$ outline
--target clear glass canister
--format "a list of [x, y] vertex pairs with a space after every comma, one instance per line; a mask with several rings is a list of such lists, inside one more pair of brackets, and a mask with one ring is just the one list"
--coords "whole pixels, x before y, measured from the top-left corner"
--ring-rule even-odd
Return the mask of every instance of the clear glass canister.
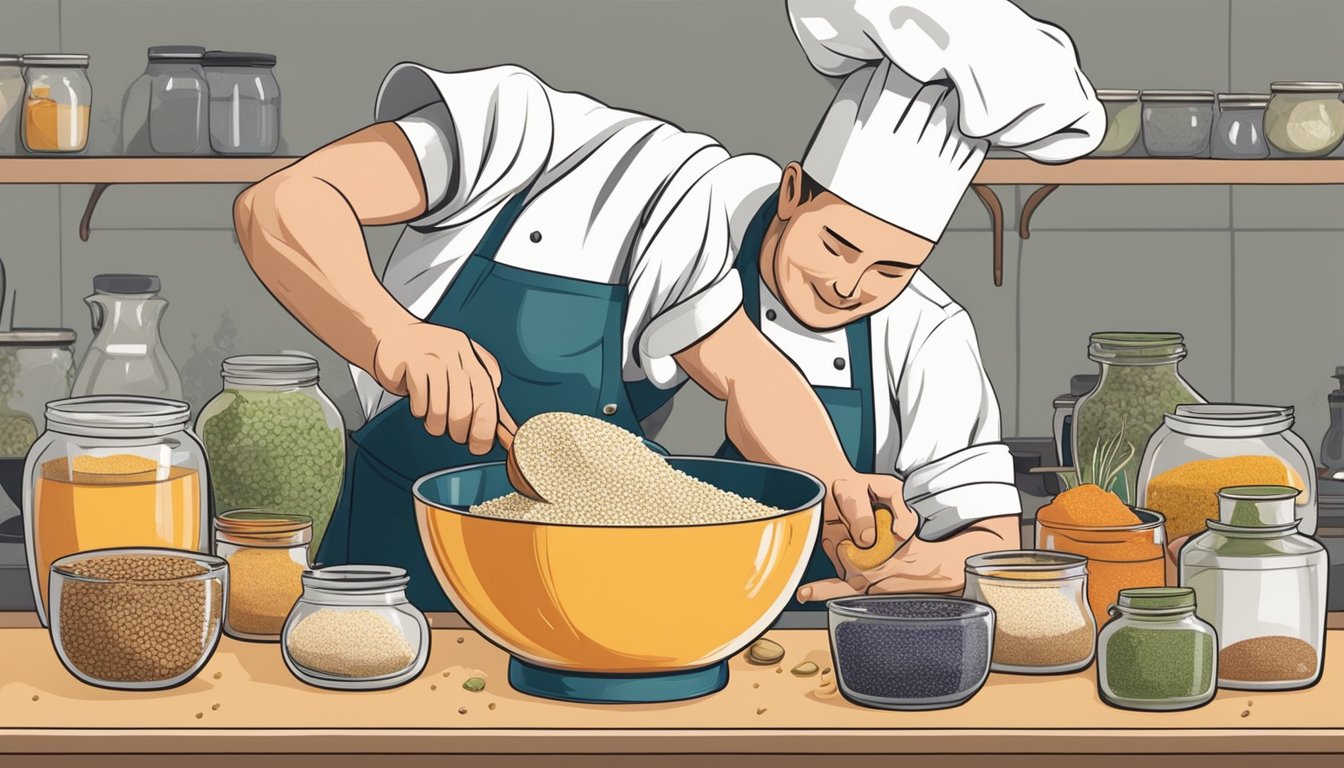
[[309, 546], [312, 536], [312, 524], [310, 518], [261, 510], [235, 510], [219, 514], [214, 519], [216, 555], [228, 562], [230, 570], [229, 607], [224, 631], [232, 637], [247, 640], [278, 641], [285, 621], [302, 592], [302, 577], [309, 564]]
[[1097, 99], [1104, 105], [1107, 118], [1107, 126], [1101, 145], [1091, 154], [1096, 157], [1118, 157], [1127, 154], [1136, 143], [1140, 134], [1141, 110], [1138, 90], [1097, 89]]
[[1196, 598], [1193, 589], [1173, 587], [1122, 590], [1111, 613], [1113, 617], [1101, 630], [1098, 640], [1098, 679], [1100, 696], [1109, 704], [1122, 708], [1150, 711], [1169, 711], [1195, 708], [1206, 704], [1216, 694], [1217, 668], [1217, 638], [1215, 629], [1196, 615]]
[[94, 293], [84, 299], [91, 312], [91, 323], [95, 336], [79, 368], [72, 391], [77, 396], [120, 394], [178, 399], [182, 397], [181, 380], [161, 338], [160, 324], [169, 302], [159, 296], [160, 282], [158, 276], [134, 274], [102, 274], [93, 279]]
[[1209, 91], [1165, 90], [1144, 90], [1142, 94], [1143, 111], [1142, 130], [1144, 146], [1148, 155], [1155, 157], [1208, 157], [1214, 110], [1214, 93]]
[[229, 358], [223, 364], [224, 389], [202, 408], [196, 425], [210, 457], [215, 505], [222, 511], [243, 508], [261, 508], [305, 516], [313, 521], [313, 550], [317, 551], [339, 496], [344, 474], [346, 436], [340, 412], [320, 388], [318, 361], [301, 355], [248, 355]]
[[1213, 134], [1212, 157], [1222, 159], [1256, 159], [1268, 157], [1269, 148], [1264, 135], [1264, 118], [1270, 96], [1266, 94], [1219, 94], [1217, 100], [1219, 111]]
[[430, 650], [429, 626], [423, 614], [406, 599], [405, 588], [410, 579], [402, 568], [369, 565], [351, 565], [323, 568], [303, 574], [303, 593], [283, 626], [282, 653], [288, 669], [301, 681], [318, 687], [349, 690], [371, 690], [395, 687], [414, 680], [423, 670]]
[[1266, 135], [1276, 157], [1321, 157], [1329, 154], [1344, 141], [1344, 104], [1341, 100], [1344, 84], [1337, 82], [1273, 82], [1271, 86], [1272, 98], [1266, 111], [1265, 122]]
[[1133, 509], [1140, 522], [1130, 525], [1104, 526], [1079, 526], [1050, 521], [1038, 513], [1035, 523], [1035, 545], [1038, 550], [1069, 553], [1087, 558], [1088, 566], [1087, 599], [1097, 627], [1104, 623], [1119, 592], [1125, 589], [1162, 586], [1166, 584], [1165, 562], [1167, 541], [1164, 516], [1148, 510]]
[[20, 144], [20, 127], [26, 89], [19, 55], [0, 53], [0, 155], [17, 155]]
[[26, 91], [22, 129], [23, 145], [30, 153], [81, 153], [87, 144], [92, 98], [92, 88], [88, 76], [89, 56], [80, 54], [28, 54], [21, 58], [25, 69]]
[[218, 51], [210, 51], [203, 59], [209, 90], [210, 102], [209, 115], [211, 144], [215, 152], [222, 154], [273, 155], [278, 148], [280, 132], [280, 92], [273, 70], [277, 58], [271, 54]]
[[1139, 481], [1139, 505], [1165, 514], [1168, 534], [1172, 541], [1204, 531], [1206, 520], [1219, 518], [1218, 489], [1238, 485], [1288, 485], [1302, 492], [1296, 501], [1297, 517], [1305, 534], [1315, 533], [1317, 513], [1315, 464], [1309, 448], [1292, 430], [1294, 419], [1292, 407], [1227, 404], [1203, 404], [1178, 407], [1155, 433], [1144, 454]]
[[48, 571], [55, 560], [77, 552], [116, 547], [159, 547], [208, 553], [209, 541], [206, 462], [204, 449], [189, 428], [189, 406], [183, 402], [137, 397], [89, 397], [56, 401], [46, 405], [47, 430], [31, 448], [26, 462], [23, 507], [28, 566], [40, 619], [46, 625]]
[[201, 63], [206, 50], [201, 46], [151, 46], [147, 52], [147, 67], [143, 74], [132, 83], [123, 98], [120, 139], [120, 153], [139, 156], [148, 154], [173, 155], [212, 155], [209, 139], [208, 110], [208, 91]]
[[1096, 626], [1087, 603], [1087, 559], [1076, 555], [1038, 551], [1004, 551], [973, 556], [967, 560], [964, 598], [987, 604], [994, 609], [996, 618], [991, 669], [998, 672], [1049, 674], [1075, 671], [1091, 664], [1095, 649]]
[[1196, 591], [1199, 616], [1217, 629], [1219, 644], [1219, 687], [1252, 690], [1283, 690], [1309, 687], [1321, 679], [1324, 657], [1328, 555], [1321, 543], [1297, 532], [1294, 501], [1300, 490], [1285, 486], [1244, 486], [1219, 490], [1219, 520], [1209, 520], [1206, 532], [1191, 539], [1181, 551], [1180, 583]]
[[0, 332], [0, 458], [24, 458], [40, 433], [46, 430], [45, 415], [47, 401], [68, 398], [74, 373], [73, 350], [77, 334], [68, 329], [25, 329]]
[[1181, 376], [1177, 366], [1187, 353], [1182, 335], [1175, 333], [1143, 333], [1108, 332], [1091, 334], [1088, 357], [1100, 365], [1100, 378], [1096, 388], [1079, 399], [1075, 407], [1073, 425], [1073, 458], [1081, 483], [1094, 483], [1114, 491], [1126, 502], [1133, 503], [1137, 494], [1135, 489], [1145, 445], [1153, 432], [1162, 425], [1163, 417], [1183, 403], [1201, 403], [1205, 401]]

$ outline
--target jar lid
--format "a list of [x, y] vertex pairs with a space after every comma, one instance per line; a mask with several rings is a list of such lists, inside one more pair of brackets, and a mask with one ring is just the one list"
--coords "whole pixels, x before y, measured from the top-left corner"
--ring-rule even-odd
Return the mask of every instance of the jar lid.
[[1194, 589], [1189, 587], [1144, 587], [1121, 589], [1118, 594], [1118, 605], [1123, 608], [1130, 608], [1142, 610], [1184, 610], [1193, 609], [1196, 605]]
[[1129, 362], [1141, 365], [1156, 365], [1183, 359], [1187, 352], [1182, 334], [1171, 332], [1118, 332], [1111, 331], [1091, 333], [1088, 358], [1097, 362]]
[[1178, 102], [1214, 102], [1215, 95], [1213, 91], [1199, 90], [1143, 90], [1140, 97], [1145, 101]]
[[348, 593], [381, 593], [404, 588], [410, 581], [405, 569], [397, 567], [376, 565], [336, 565], [305, 571], [302, 577], [302, 582], [305, 588], [310, 587], [324, 591]]
[[253, 52], [219, 51], [207, 51], [203, 57], [203, 66], [264, 67], [274, 67], [277, 62], [277, 56], [270, 54]]
[[93, 283], [94, 290], [100, 293], [119, 295], [140, 295], [157, 294], [161, 289], [161, 283], [159, 277], [153, 275], [112, 273], [94, 276]]
[[1229, 108], [1262, 108], [1267, 106], [1271, 98], [1271, 94], [1253, 93], [1222, 93], [1217, 95], [1217, 101], [1220, 107]]
[[1181, 434], [1200, 436], [1261, 436], [1283, 431], [1291, 427], [1294, 421], [1294, 409], [1290, 406], [1284, 406], [1218, 403], [1212, 404], [1186, 404], [1176, 406], [1174, 413], [1164, 415], [1164, 422], [1167, 427]]
[[45, 413], [48, 424], [54, 431], [81, 436], [116, 437], [130, 437], [139, 431], [164, 434], [180, 430], [190, 419], [190, 406], [184, 402], [156, 398], [118, 395], [78, 397], [54, 401], [47, 404]]
[[317, 383], [319, 376], [319, 365], [316, 359], [302, 354], [252, 354], [229, 357], [223, 361], [222, 375], [226, 382], [272, 385], [307, 386]]
[[1000, 579], [1011, 581], [1042, 582], [1042, 586], [1048, 586], [1047, 582], [1085, 577], [1087, 570], [1087, 558], [1079, 555], [1045, 550], [1008, 550], [977, 555], [967, 559], [965, 563], [966, 573], [980, 577]]
[[1114, 102], [1137, 101], [1140, 95], [1140, 91], [1136, 89], [1098, 89], [1095, 94], [1100, 102]]
[[164, 46], [150, 46], [147, 51], [147, 59], [152, 60], [199, 60], [204, 56], [206, 49], [200, 46], [176, 45], [168, 45]]
[[1220, 489], [1217, 493], [1219, 504], [1219, 520], [1224, 525], [1253, 528], [1276, 528], [1292, 525], [1296, 523], [1295, 500], [1301, 493], [1299, 489], [1289, 486], [1267, 485], [1235, 486]]
[[305, 544], [311, 542], [313, 521], [309, 516], [259, 509], [238, 509], [218, 514], [214, 520], [215, 531], [231, 538], [242, 539], [261, 545], [290, 546]]
[[44, 54], [24, 54], [20, 59], [25, 66], [62, 66], [85, 67], [89, 65], [90, 57], [86, 54], [42, 53]]
[[1275, 93], [1339, 93], [1344, 92], [1344, 83], [1323, 81], [1277, 81], [1271, 83], [1271, 91]]
[[76, 341], [77, 335], [74, 330], [62, 328], [50, 329], [18, 329], [0, 332], [0, 346], [64, 346], [72, 344]]

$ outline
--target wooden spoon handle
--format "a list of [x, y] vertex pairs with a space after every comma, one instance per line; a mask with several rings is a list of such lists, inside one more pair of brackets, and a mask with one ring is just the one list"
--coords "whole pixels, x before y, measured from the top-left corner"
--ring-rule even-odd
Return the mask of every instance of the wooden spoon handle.
[[502, 421], [497, 426], [496, 435], [499, 445], [507, 452], [511, 453], [513, 448], [514, 435]]

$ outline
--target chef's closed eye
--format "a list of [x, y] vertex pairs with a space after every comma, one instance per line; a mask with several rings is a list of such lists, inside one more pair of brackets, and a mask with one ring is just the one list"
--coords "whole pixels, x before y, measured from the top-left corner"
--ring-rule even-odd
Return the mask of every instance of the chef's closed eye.
[[894, 279], [899, 279], [907, 277], [910, 273], [918, 269], [918, 265], [909, 264], [901, 262], [879, 262], [872, 267], [873, 271], [882, 277]]
[[820, 239], [827, 251], [838, 257], [852, 259], [863, 253], [862, 249], [857, 246], [828, 226], [823, 226], [821, 232]]

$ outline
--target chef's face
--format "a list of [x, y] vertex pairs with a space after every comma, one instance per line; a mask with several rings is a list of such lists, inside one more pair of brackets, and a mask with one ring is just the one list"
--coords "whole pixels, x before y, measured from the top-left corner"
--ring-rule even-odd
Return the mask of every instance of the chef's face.
[[873, 216], [808, 181], [798, 163], [788, 164], [781, 180], [778, 216], [783, 225], [773, 257], [767, 256], [762, 263], [763, 276], [771, 289], [800, 323], [814, 330], [829, 330], [843, 326], [885, 308], [903, 291], [927, 257], [934, 244]]

